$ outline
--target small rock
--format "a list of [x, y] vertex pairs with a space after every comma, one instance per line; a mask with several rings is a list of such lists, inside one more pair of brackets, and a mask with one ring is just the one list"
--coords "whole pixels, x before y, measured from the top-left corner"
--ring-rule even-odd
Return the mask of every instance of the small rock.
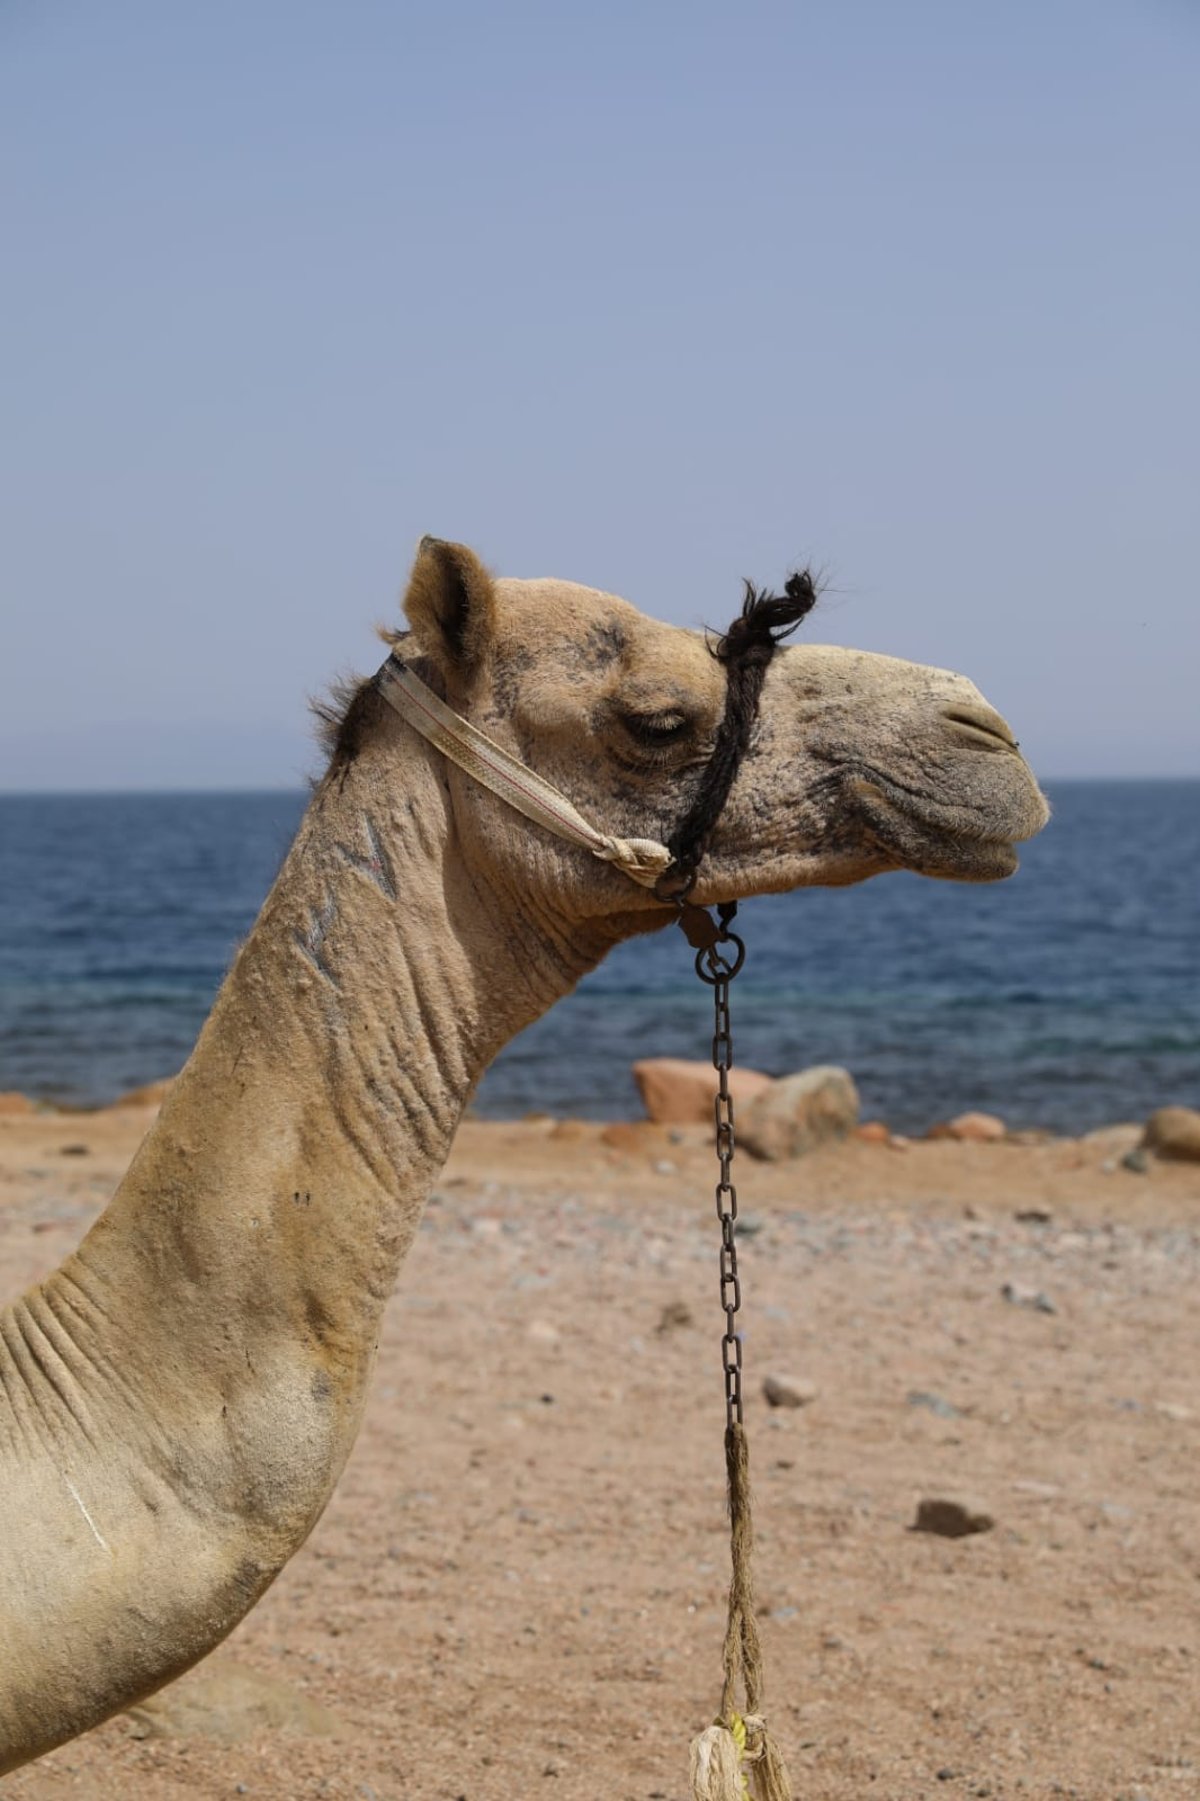
[[1105, 1157], [1119, 1158], [1140, 1143], [1143, 1131], [1141, 1126], [1131, 1123], [1117, 1123], [1089, 1131], [1079, 1141], [1080, 1145]]
[[670, 1176], [678, 1173], [678, 1165], [672, 1161], [664, 1158], [656, 1160], [653, 1167], [656, 1174]]
[[1194, 1416], [1192, 1409], [1183, 1404], [1167, 1401], [1155, 1401], [1154, 1406], [1154, 1411], [1162, 1417], [1177, 1423], [1184, 1423], [1191, 1420]]
[[551, 1138], [559, 1142], [568, 1143], [577, 1143], [589, 1137], [589, 1127], [587, 1122], [577, 1119], [565, 1118], [557, 1121], [550, 1134]]
[[855, 1136], [863, 1142], [886, 1145], [890, 1143], [892, 1135], [886, 1123], [880, 1120], [870, 1120], [859, 1125], [855, 1130]]
[[926, 1497], [919, 1501], [915, 1520], [910, 1530], [928, 1533], [948, 1538], [957, 1538], [979, 1534], [993, 1529], [995, 1524], [993, 1515], [974, 1500], [945, 1497]]
[[59, 1147], [59, 1154], [65, 1156], [85, 1156], [89, 1154], [89, 1147], [86, 1143], [76, 1142], [63, 1145]]
[[735, 1229], [738, 1237], [754, 1238], [764, 1230], [765, 1222], [761, 1216], [751, 1213], [743, 1213], [738, 1216]]
[[125, 1092], [112, 1104], [119, 1107], [160, 1106], [173, 1085], [174, 1078], [165, 1078]]
[[1200, 1162], [1200, 1111], [1180, 1106], [1158, 1109], [1147, 1121], [1140, 1148], [1166, 1160]]
[[858, 1122], [859, 1096], [849, 1072], [835, 1066], [817, 1066], [774, 1081], [738, 1115], [738, 1142], [764, 1160], [779, 1160], [803, 1155], [823, 1144], [846, 1138]]
[[[634, 1062], [632, 1073], [648, 1118], [659, 1124], [712, 1124], [718, 1077], [712, 1063], [671, 1058], [652, 1058]], [[735, 1067], [729, 1071], [729, 1089], [736, 1107], [746, 1103], [771, 1084], [771, 1078], [754, 1070]]]
[[764, 1397], [772, 1408], [800, 1408], [811, 1404], [817, 1398], [819, 1391], [814, 1383], [806, 1379], [768, 1373], [764, 1378], [762, 1386]]
[[36, 1111], [33, 1101], [23, 1093], [16, 1091], [5, 1091], [0, 1093], [0, 1115], [23, 1115], [32, 1114]]
[[561, 1336], [559, 1329], [550, 1322], [535, 1318], [529, 1324], [526, 1329], [526, 1336], [533, 1342], [545, 1345], [557, 1344], [560, 1340]]
[[942, 1397], [929, 1391], [910, 1391], [907, 1396], [907, 1404], [911, 1407], [926, 1410], [941, 1418], [954, 1419], [961, 1417], [960, 1410]]
[[1052, 1223], [1052, 1214], [1049, 1208], [1039, 1206], [1035, 1206], [1015, 1210], [1014, 1217], [1018, 1223], [1027, 1224], [1046, 1225]]
[[656, 1331], [661, 1335], [679, 1329], [689, 1327], [694, 1323], [694, 1317], [690, 1307], [685, 1301], [678, 1300], [667, 1303], [662, 1309]]
[[1011, 1304], [1051, 1315], [1058, 1313], [1056, 1305], [1044, 1292], [1011, 1281], [1005, 1283], [1001, 1290], [1002, 1297]]
[[930, 1128], [926, 1136], [931, 1139], [948, 1139], [966, 1142], [992, 1142], [1002, 1140], [1007, 1134], [1007, 1128], [1004, 1121], [996, 1116], [981, 1112], [966, 1112]]
[[608, 1147], [626, 1155], [639, 1156], [649, 1156], [662, 1147], [662, 1133], [648, 1121], [618, 1121], [606, 1125], [601, 1132], [601, 1141]]
[[1136, 1146], [1119, 1159], [1121, 1167], [1133, 1173], [1146, 1174], [1150, 1168], [1150, 1158], [1146, 1149]]

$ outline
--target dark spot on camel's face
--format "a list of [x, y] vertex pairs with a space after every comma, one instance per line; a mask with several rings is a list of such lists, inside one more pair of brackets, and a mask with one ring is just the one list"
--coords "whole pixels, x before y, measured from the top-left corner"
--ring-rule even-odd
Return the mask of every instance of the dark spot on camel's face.
[[628, 640], [625, 630], [617, 620], [601, 619], [592, 623], [587, 630], [580, 648], [583, 660], [593, 671], [599, 671], [620, 660], [626, 652]]

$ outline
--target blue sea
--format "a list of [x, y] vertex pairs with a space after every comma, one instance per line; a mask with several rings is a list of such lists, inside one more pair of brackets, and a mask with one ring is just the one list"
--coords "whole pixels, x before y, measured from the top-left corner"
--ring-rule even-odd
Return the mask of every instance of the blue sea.
[[[910, 1132], [962, 1109], [985, 1106], [1018, 1125], [1074, 1132], [1172, 1103], [1200, 1105], [1200, 781], [1053, 783], [1054, 818], [1009, 882], [977, 889], [893, 874], [849, 890], [811, 891], [747, 903], [741, 912], [749, 959], [733, 993], [737, 1060], [777, 1075], [818, 1061], [846, 1064], [861, 1086], [865, 1112]], [[303, 794], [0, 796], [0, 1087], [72, 1104], [96, 1104], [177, 1069], [188, 1052], [236, 946], [251, 924], [303, 811]], [[709, 1002], [678, 932], [623, 946], [572, 995], [509, 1047], [484, 1079], [476, 1105], [483, 1115], [514, 1116], [533, 1109], [595, 1117], [631, 1116], [639, 1111], [628, 1065], [642, 1055], [707, 1056], [710, 1040]]]

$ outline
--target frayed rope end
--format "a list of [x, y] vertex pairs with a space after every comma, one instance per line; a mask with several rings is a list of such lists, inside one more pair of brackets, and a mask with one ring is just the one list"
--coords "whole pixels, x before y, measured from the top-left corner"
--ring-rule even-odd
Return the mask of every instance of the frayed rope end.
[[751, 1716], [745, 1720], [735, 1713], [730, 1727], [719, 1721], [692, 1740], [690, 1758], [692, 1801], [757, 1801], [794, 1801], [789, 1776], [780, 1752], [760, 1716]]
[[717, 1724], [708, 1728], [692, 1741], [690, 1755], [691, 1790], [693, 1801], [745, 1801], [749, 1791], [742, 1769], [742, 1752], [731, 1731], [725, 1725]]

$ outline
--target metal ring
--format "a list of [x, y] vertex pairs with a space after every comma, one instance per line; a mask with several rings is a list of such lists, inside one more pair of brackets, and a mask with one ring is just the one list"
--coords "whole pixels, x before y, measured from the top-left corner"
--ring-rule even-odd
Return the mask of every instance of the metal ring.
[[[724, 982], [731, 981], [739, 972], [745, 960], [746, 948], [744, 941], [735, 933], [728, 933], [720, 942], [719, 946], [697, 952], [695, 960], [696, 973], [708, 986], [715, 987]], [[722, 955], [721, 947], [730, 944], [736, 947], [732, 963]]]

